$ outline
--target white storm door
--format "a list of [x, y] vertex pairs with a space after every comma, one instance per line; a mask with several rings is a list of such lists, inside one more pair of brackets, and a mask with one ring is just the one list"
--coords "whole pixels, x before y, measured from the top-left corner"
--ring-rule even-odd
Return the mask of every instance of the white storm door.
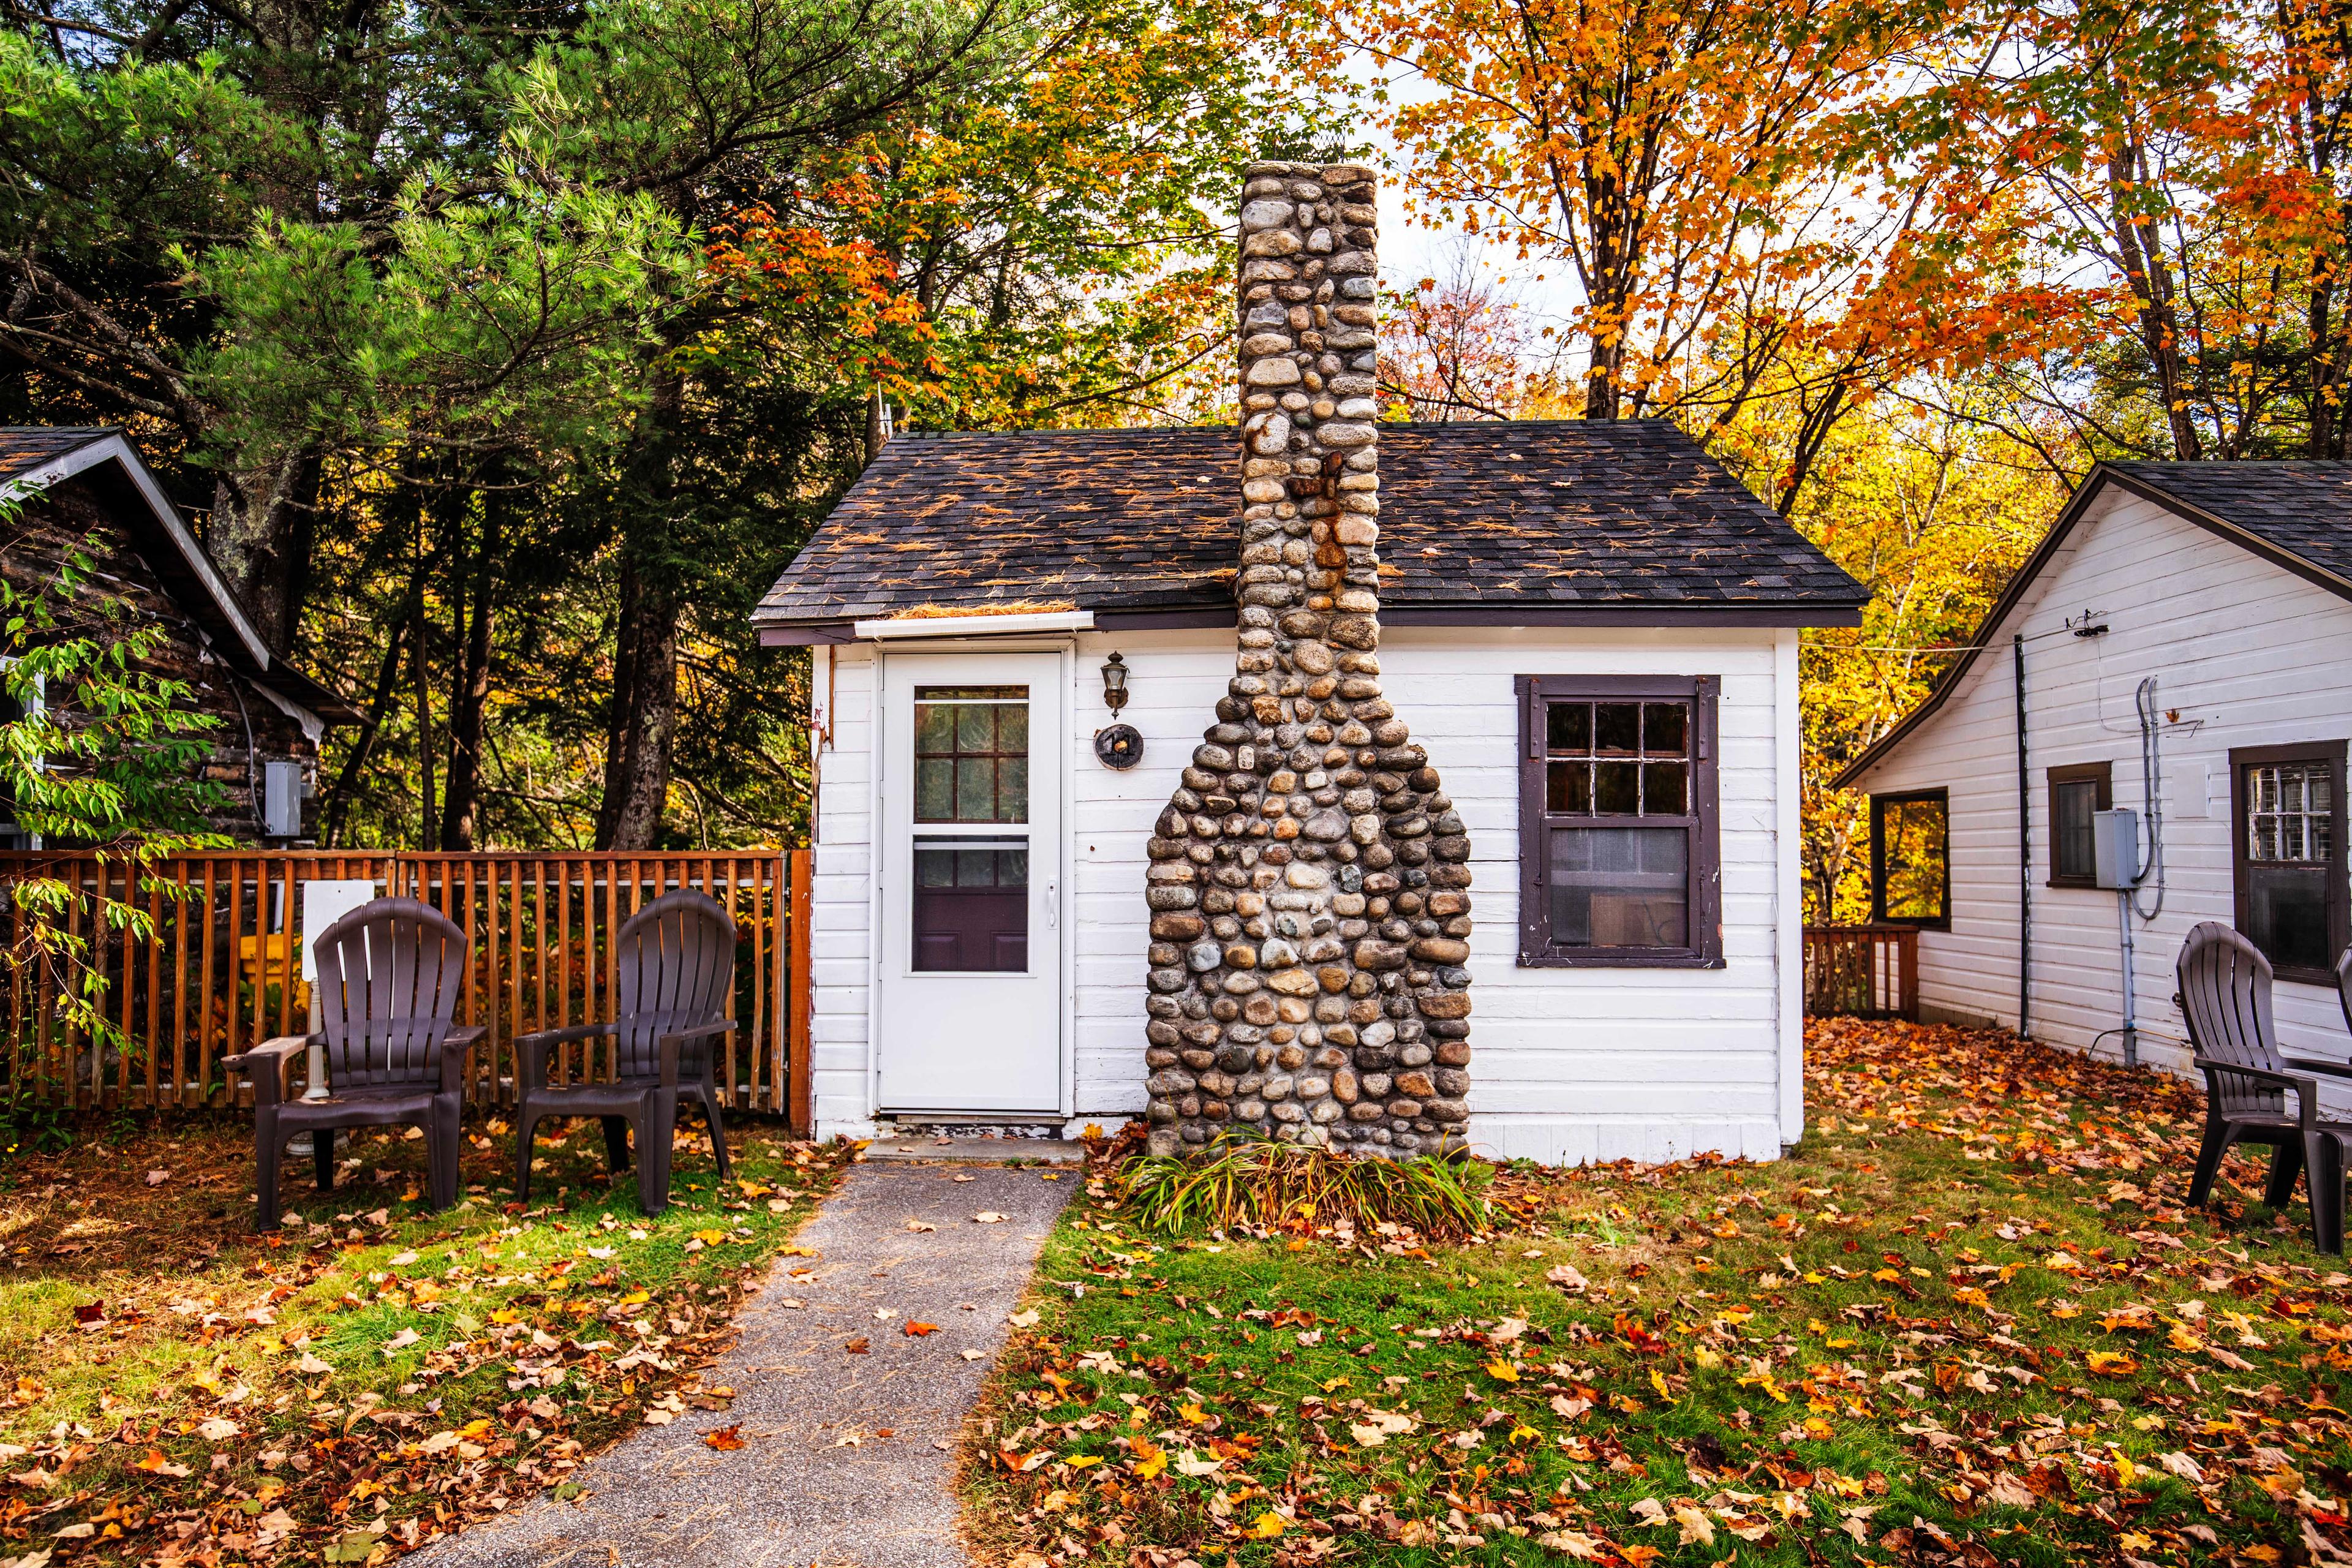
[[884, 665], [878, 1104], [883, 1110], [1057, 1112], [1061, 1103], [1063, 658], [1055, 652], [955, 655], [886, 655]]

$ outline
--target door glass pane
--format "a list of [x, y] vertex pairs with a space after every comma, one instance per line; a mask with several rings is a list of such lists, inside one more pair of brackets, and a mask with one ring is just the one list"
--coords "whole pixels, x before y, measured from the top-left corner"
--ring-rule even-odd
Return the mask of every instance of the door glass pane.
[[1028, 687], [918, 687], [915, 695], [916, 796], [914, 816], [917, 822], [1020, 823], [1027, 821]]
[[1679, 753], [1686, 750], [1687, 707], [1680, 702], [1654, 702], [1643, 705], [1643, 751], [1652, 753]]
[[1643, 814], [1655, 816], [1683, 816], [1687, 810], [1687, 766], [1683, 762], [1644, 763], [1643, 767]]
[[1555, 762], [1548, 764], [1547, 787], [1547, 811], [1556, 815], [1588, 815], [1591, 812], [1591, 763], [1582, 762]]
[[1681, 948], [1688, 946], [1687, 829], [1680, 827], [1577, 827], [1549, 829], [1548, 877], [1552, 942], [1566, 946]]
[[1026, 844], [1017, 840], [919, 839], [915, 842], [912, 904], [912, 969], [920, 972], [1016, 973], [1028, 969], [1028, 873]]

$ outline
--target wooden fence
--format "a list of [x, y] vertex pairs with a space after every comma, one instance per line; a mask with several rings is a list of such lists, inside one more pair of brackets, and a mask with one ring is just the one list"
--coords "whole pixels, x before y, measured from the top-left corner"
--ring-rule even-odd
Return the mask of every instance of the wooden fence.
[[[270, 1037], [304, 1032], [308, 989], [300, 979], [301, 886], [316, 879], [373, 880], [383, 893], [414, 896], [441, 910], [467, 931], [473, 956], [459, 1022], [487, 1028], [469, 1062], [468, 1098], [488, 1104], [514, 1100], [517, 1040], [534, 1030], [611, 1018], [618, 998], [608, 942], [632, 912], [663, 893], [688, 887], [709, 893], [734, 915], [740, 936], [732, 1016], [740, 1027], [723, 1045], [718, 1080], [730, 1106], [787, 1115], [797, 1131], [808, 1129], [808, 851], [693, 854], [209, 852], [172, 858], [134, 885], [123, 868], [69, 854], [0, 851], [0, 886], [26, 874], [76, 880], [86, 891], [135, 903], [154, 923], [152, 941], [100, 932], [93, 955], [110, 978], [104, 1010], [126, 1043], [94, 1041], [58, 1015], [50, 976], [18, 965], [8, 977], [0, 1039], [14, 1046], [0, 1067], [15, 1091], [57, 1106], [188, 1107], [227, 1103], [232, 1089], [218, 1062]], [[610, 1068], [604, 1051], [566, 1047], [561, 1071], [594, 1076]], [[0, 890], [0, 940], [14, 945], [24, 916]]]
[[1916, 1019], [1918, 1016], [1917, 927], [1882, 924], [1847, 927], [1807, 927], [1803, 933], [1805, 1008], [1808, 1015]]

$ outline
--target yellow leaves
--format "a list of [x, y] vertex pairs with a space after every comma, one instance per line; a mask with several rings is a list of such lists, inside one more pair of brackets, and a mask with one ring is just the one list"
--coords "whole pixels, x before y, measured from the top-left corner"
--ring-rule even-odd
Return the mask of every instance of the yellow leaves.
[[1984, 1290], [1978, 1287], [1969, 1286], [1957, 1289], [1954, 1292], [1954, 1300], [1961, 1304], [1974, 1307], [1990, 1311], [1992, 1304], [1990, 1298]]
[[1249, 1539], [1263, 1541], [1271, 1540], [1282, 1535], [1286, 1527], [1286, 1522], [1278, 1513], [1269, 1510], [1260, 1514], [1246, 1532]]
[[1790, 1395], [1779, 1384], [1769, 1370], [1760, 1368], [1739, 1377], [1738, 1385], [1758, 1387], [1777, 1403], [1785, 1404], [1790, 1403]]
[[1099, 1456], [1067, 1456], [1064, 1461], [1070, 1468], [1082, 1470], [1102, 1463], [1104, 1459]]
[[184, 1479], [192, 1473], [188, 1467], [171, 1463], [160, 1449], [151, 1447], [137, 1463], [136, 1468], [146, 1472], [174, 1479]]
[[1137, 1478], [1147, 1481], [1154, 1479], [1166, 1469], [1168, 1462], [1167, 1453], [1146, 1436], [1138, 1435], [1128, 1439], [1132, 1472]]
[[1649, 1380], [1661, 1399], [1670, 1405], [1675, 1402], [1664, 1373], [1655, 1368], [1650, 1372]]
[[697, 1230], [693, 1237], [708, 1246], [716, 1246], [726, 1240], [726, 1234], [723, 1230], [712, 1227]]
[[1193, 1402], [1181, 1403], [1176, 1408], [1179, 1419], [1188, 1426], [1202, 1424], [1206, 1419], [1206, 1413], [1202, 1405]]
[[1487, 1362], [1484, 1369], [1488, 1375], [1500, 1382], [1516, 1384], [1521, 1375], [1517, 1366], [1507, 1360], [1496, 1358]]
[[2122, 1352], [2095, 1350], [2086, 1352], [2085, 1363], [2092, 1372], [2108, 1375], [2126, 1375], [2138, 1370], [2139, 1363], [2133, 1356]]
[[[646, 1304], [651, 1300], [649, 1292], [642, 1289], [630, 1291], [616, 1300], [614, 1305], [624, 1308]], [[494, 1313], [493, 1318], [497, 1321], [498, 1315]]]

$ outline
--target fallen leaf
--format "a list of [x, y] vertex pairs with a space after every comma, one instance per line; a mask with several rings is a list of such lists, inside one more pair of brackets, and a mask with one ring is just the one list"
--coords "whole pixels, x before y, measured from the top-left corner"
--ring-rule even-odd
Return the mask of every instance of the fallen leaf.
[[745, 1447], [739, 1424], [714, 1429], [704, 1433], [702, 1440], [707, 1447], [720, 1451], [734, 1451]]
[[861, 1336], [849, 1342], [845, 1348], [848, 1354], [867, 1354], [870, 1351], [869, 1342], [866, 1337]]
[[971, 1216], [973, 1222], [982, 1224], [995, 1224], [1003, 1222], [1007, 1216], [994, 1211], [982, 1211]]
[[923, 1321], [910, 1321], [902, 1326], [902, 1333], [908, 1337], [925, 1337], [937, 1331], [940, 1325]]

